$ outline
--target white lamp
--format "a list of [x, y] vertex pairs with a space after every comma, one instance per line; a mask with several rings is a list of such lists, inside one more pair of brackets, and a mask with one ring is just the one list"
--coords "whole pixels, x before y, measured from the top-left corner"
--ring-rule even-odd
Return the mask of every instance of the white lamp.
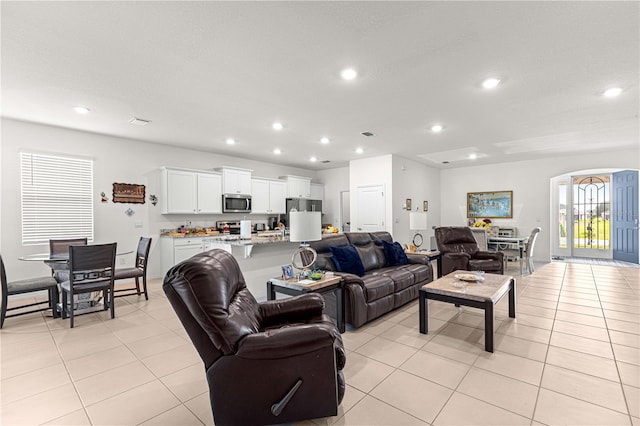
[[[410, 230], [418, 231], [427, 229], [427, 212], [410, 212]], [[422, 235], [417, 231], [413, 238], [412, 242], [414, 246], [419, 247], [423, 244], [423, 239]]]
[[[322, 239], [321, 216], [320, 212], [306, 212], [291, 211], [289, 215], [290, 225], [290, 236], [289, 240], [292, 242], [300, 242], [300, 248], [292, 255], [292, 263], [295, 268], [306, 271], [312, 267], [315, 262], [317, 257], [317, 253], [313, 248], [309, 247], [308, 241], [317, 241]], [[311, 262], [306, 261], [310, 258], [303, 252], [307, 252], [311, 254]], [[301, 260], [298, 264], [296, 257]]]

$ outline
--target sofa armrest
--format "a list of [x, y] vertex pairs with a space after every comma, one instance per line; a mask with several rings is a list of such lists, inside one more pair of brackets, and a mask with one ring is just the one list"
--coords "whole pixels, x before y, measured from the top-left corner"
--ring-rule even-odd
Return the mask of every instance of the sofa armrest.
[[416, 264], [420, 264], [429, 265], [430, 267], [432, 259], [425, 255], [421, 254], [410, 253], [406, 253], [407, 257], [409, 263]]
[[504, 253], [497, 251], [498, 252], [490, 251], [478, 251], [475, 256], [476, 259], [485, 260], [498, 260], [502, 262], [504, 257]]
[[443, 268], [443, 276], [453, 271], [458, 270], [467, 270], [469, 261], [472, 257], [467, 253], [463, 253], [452, 252], [448, 253], [444, 253], [442, 256]]
[[297, 321], [321, 316], [324, 308], [324, 300], [320, 294], [316, 293], [310, 293], [284, 299], [261, 302], [259, 305], [259, 310], [265, 325]]

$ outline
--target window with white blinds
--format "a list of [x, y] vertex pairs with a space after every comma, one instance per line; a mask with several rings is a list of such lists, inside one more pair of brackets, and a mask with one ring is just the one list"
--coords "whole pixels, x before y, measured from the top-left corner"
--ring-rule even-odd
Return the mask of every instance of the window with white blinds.
[[93, 241], [93, 161], [90, 160], [32, 153], [20, 153], [21, 167], [22, 241], [25, 245], [45, 243], [50, 239], [83, 238]]

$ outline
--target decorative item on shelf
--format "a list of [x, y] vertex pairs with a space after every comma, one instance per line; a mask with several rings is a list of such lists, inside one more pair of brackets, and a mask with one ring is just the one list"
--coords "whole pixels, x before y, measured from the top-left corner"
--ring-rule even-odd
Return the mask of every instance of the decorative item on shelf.
[[321, 212], [304, 212], [290, 211], [290, 241], [301, 243], [299, 249], [292, 255], [292, 263], [295, 268], [301, 270], [301, 276], [308, 276], [310, 270], [316, 261], [317, 255], [316, 251], [308, 245], [308, 241], [317, 241], [322, 239], [321, 216]]
[[282, 275], [283, 279], [288, 279], [293, 278], [294, 274], [292, 265], [288, 264], [290, 265], [285, 265], [281, 266], [282, 271]]
[[486, 218], [481, 220], [476, 220], [472, 225], [472, 227], [480, 228], [484, 228], [487, 229], [491, 227], [491, 223], [492, 223], [491, 219]]
[[151, 205], [156, 206], [158, 202], [157, 196], [152, 194], [149, 195], [149, 201], [153, 204]]
[[125, 212], [126, 215], [130, 217], [134, 215], [135, 213], [135, 211], [130, 208], [128, 208]]
[[101, 198], [101, 202], [103, 203], [107, 203], [108, 201], [108, 196], [107, 198], [105, 192], [101, 192], [100, 194]]
[[418, 232], [421, 230], [427, 230], [427, 213], [423, 212], [419, 212], [410, 212], [410, 230], [418, 231], [414, 236], [412, 242], [416, 249], [420, 247], [423, 243], [423, 236]]
[[319, 270], [313, 270], [309, 276], [312, 280], [317, 281], [322, 279], [324, 275], [324, 272]]
[[424, 200], [426, 201], [423, 201], [423, 211], [426, 212], [427, 212], [429, 207], [428, 206], [428, 201]]

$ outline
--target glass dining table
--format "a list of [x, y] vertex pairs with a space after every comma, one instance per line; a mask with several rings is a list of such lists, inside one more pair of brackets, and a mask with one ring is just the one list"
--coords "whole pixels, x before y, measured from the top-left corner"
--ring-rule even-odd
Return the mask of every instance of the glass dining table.
[[[22, 261], [39, 261], [44, 262], [47, 266], [51, 267], [52, 271], [55, 271], [54, 265], [59, 265], [68, 264], [69, 260], [69, 253], [59, 253], [55, 254], [49, 253], [39, 253], [20, 256], [18, 259]], [[93, 309], [100, 304], [102, 296], [102, 292], [94, 292], [92, 293], [83, 293], [75, 295], [75, 304], [74, 309], [78, 315]], [[115, 253], [117, 257], [134, 253], [133, 249], [128, 251]], [[61, 311], [62, 307], [60, 303], [58, 303], [58, 311]], [[56, 276], [56, 280], [61, 282]]]

